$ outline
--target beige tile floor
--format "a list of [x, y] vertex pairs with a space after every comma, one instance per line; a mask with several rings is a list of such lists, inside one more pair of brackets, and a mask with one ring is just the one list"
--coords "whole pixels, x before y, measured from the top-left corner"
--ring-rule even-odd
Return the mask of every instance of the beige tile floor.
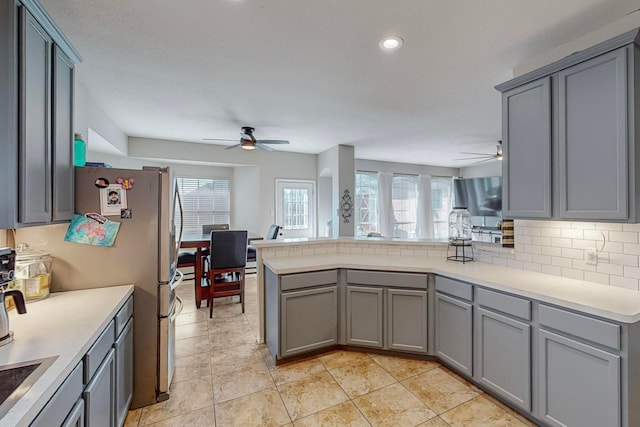
[[125, 426], [183, 427], [264, 426], [414, 426], [436, 427], [481, 426], [535, 426], [438, 363], [356, 352], [336, 351], [276, 367], [266, 347], [257, 343], [257, 301], [256, 280], [254, 275], [249, 277], [246, 286], [246, 309], [243, 315], [236, 301], [222, 299], [214, 304], [214, 319], [208, 319], [208, 308], [196, 309], [193, 296], [193, 286], [188, 282], [177, 291], [186, 303], [182, 313], [177, 319], [176, 336], [176, 369], [168, 401], [129, 412]]

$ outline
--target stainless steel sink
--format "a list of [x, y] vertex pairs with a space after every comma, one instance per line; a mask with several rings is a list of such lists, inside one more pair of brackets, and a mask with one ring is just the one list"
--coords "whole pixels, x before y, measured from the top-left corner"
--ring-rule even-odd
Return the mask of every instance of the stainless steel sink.
[[57, 358], [56, 356], [40, 359], [8, 365], [0, 366], [0, 418], [2, 418], [9, 410], [29, 389], [35, 382]]

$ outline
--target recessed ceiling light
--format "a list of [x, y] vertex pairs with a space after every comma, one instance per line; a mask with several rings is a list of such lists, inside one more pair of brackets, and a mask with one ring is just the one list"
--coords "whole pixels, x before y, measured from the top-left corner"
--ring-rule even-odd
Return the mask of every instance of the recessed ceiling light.
[[381, 40], [379, 44], [380, 48], [386, 51], [391, 51], [399, 49], [403, 44], [403, 39], [398, 36], [386, 36]]

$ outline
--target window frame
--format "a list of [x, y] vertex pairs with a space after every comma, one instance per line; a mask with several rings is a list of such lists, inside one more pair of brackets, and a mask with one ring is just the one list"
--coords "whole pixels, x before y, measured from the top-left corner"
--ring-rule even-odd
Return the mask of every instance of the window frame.
[[[195, 219], [195, 225], [187, 226], [187, 220], [184, 221], [184, 229], [183, 234], [202, 234], [202, 225], [215, 224], [230, 224], [231, 218], [231, 177], [210, 177], [198, 176], [176, 175], [175, 180], [176, 189], [179, 191], [182, 202], [183, 218], [187, 217], [187, 213], [194, 213]], [[209, 184], [214, 185], [217, 182], [226, 182], [226, 194], [216, 194], [215, 187], [211, 196], [213, 199], [213, 210], [204, 209], [198, 206], [198, 209], [189, 209], [186, 202], [189, 192], [200, 191], [201, 186]], [[197, 185], [191, 185], [194, 189], [184, 194], [184, 189], [185, 185], [184, 180], [195, 180]], [[226, 196], [226, 200], [223, 203], [223, 209], [216, 208], [215, 198]], [[174, 222], [177, 229], [180, 220], [177, 206], [174, 215]], [[212, 219], [202, 218], [210, 213]], [[199, 204], [201, 199], [199, 196], [198, 202]], [[199, 183], [204, 180], [204, 184]]]

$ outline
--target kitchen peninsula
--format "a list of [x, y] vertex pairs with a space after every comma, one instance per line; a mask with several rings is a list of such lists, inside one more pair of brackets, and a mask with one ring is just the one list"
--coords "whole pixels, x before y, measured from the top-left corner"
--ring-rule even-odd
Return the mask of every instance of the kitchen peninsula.
[[640, 390], [640, 322], [640, 293], [593, 283], [477, 262], [465, 263], [446, 261], [446, 244], [441, 242], [380, 240], [376, 241], [347, 238], [285, 242], [262, 242], [258, 243], [259, 278], [266, 345], [278, 362], [289, 357], [315, 353], [338, 346], [364, 351], [382, 351], [411, 356], [436, 358], [525, 415], [547, 425], [640, 426], [640, 412], [628, 403]]

